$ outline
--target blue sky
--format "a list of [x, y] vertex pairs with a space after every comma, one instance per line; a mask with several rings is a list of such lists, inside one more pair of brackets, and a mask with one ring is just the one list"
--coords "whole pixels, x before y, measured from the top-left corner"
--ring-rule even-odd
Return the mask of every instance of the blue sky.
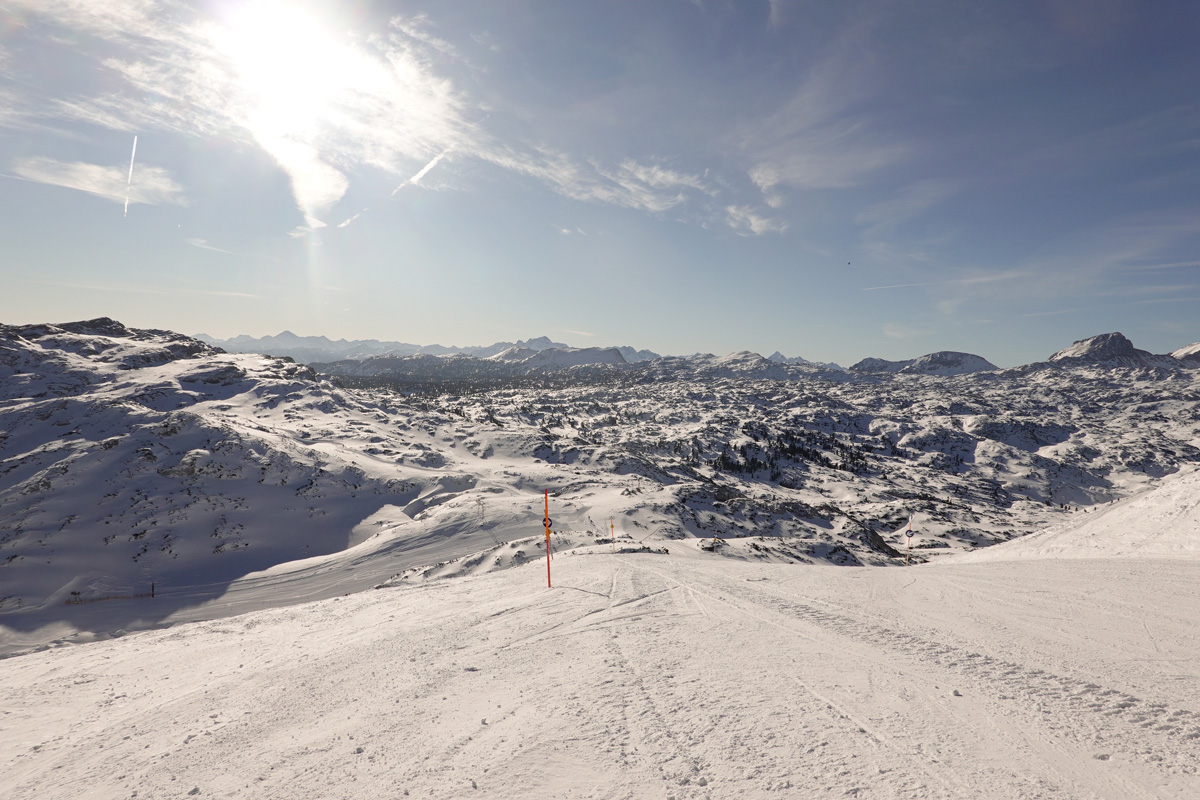
[[1144, 349], [1167, 353], [1200, 337], [1200, 3], [1120, 0], [1016, 0], [1007, 3], [649, 0], [643, 2], [228, 0], [0, 0], [0, 322], [21, 323], [110, 316], [132, 325], [215, 335], [295, 333], [463, 346], [544, 335], [579, 346], [627, 344], [670, 354], [748, 350], [851, 363], [863, 357], [906, 358], [941, 349], [972, 351], [1004, 366], [1039, 360], [1079, 338], [1119, 329]]

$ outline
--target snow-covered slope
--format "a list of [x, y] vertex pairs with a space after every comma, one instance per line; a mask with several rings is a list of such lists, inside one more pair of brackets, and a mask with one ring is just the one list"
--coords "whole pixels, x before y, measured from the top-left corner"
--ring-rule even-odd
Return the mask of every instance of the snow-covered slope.
[[[908, 569], [840, 570], [733, 561], [680, 541], [664, 552], [612, 552], [607, 543], [565, 545], [553, 558], [553, 588], [547, 588], [544, 560], [458, 579], [427, 579], [414, 572], [376, 591], [40, 652], [0, 662], [0, 794], [11, 800], [78, 797], [391, 798], [797, 798], [826, 797], [1003, 800], [1192, 800], [1200, 786], [1200, 636], [1200, 560], [1121, 558], [927, 565]], [[515, 546], [536, 555], [536, 539]]]
[[1095, 507], [1069, 521], [1020, 539], [962, 556], [966, 561], [1060, 558], [1127, 558], [1133, 556], [1152, 558], [1183, 558], [1200, 559], [1200, 469], [1191, 468], [1183, 472], [1165, 478], [1161, 484], [1130, 499]]
[[1171, 356], [1188, 364], [1200, 364], [1200, 343], [1194, 343], [1173, 352]]
[[[503, 535], [514, 505], [532, 507], [535, 492], [518, 488], [523, 478], [492, 483], [481, 471], [461, 469], [457, 445], [469, 461], [479, 461], [466, 437], [444, 441], [439, 434], [446, 417], [374, 402], [314, 381], [311, 369], [271, 357], [224, 354], [198, 341], [167, 332], [128, 329], [109, 319], [55, 326], [4, 326], [0, 334], [0, 632], [13, 636], [6, 648], [86, 630], [145, 627], [187, 608], [202, 606], [228, 591], [231, 582], [256, 571], [351, 552], [370, 539], [370, 548], [422, 549], [432, 540], [454, 539], [446, 551], [468, 552]], [[493, 529], [483, 529], [477, 504], [465, 504], [466, 495], [487, 500]], [[121, 598], [98, 615], [86, 605], [106, 598]], [[149, 606], [128, 599], [154, 592], [156, 602]]]

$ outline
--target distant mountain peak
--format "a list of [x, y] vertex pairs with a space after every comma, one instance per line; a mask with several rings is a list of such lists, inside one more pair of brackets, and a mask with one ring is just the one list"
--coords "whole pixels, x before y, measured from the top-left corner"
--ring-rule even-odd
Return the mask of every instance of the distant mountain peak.
[[998, 369], [995, 365], [978, 355], [954, 351], [938, 351], [912, 359], [896, 361], [875, 358], [866, 358], [850, 367], [849, 371], [863, 373], [894, 373], [951, 376]]
[[546, 336], [540, 336], [524, 341], [517, 341], [516, 346], [532, 350], [559, 349], [569, 349], [568, 345], [555, 342]]
[[1129, 339], [1119, 332], [1110, 332], [1075, 341], [1072, 345], [1053, 354], [1048, 360], [1052, 362], [1074, 359], [1082, 359], [1090, 361], [1107, 361], [1127, 357], [1135, 357], [1140, 353], [1150, 355], [1145, 351], [1138, 351]]
[[1155, 367], [1176, 368], [1182, 365], [1177, 359], [1168, 355], [1156, 355], [1144, 350], [1137, 349], [1129, 339], [1119, 332], [1111, 332], [1079, 340], [1050, 356], [1048, 362], [1066, 365], [1090, 365], [1110, 367], [1116, 366], [1133, 367]]

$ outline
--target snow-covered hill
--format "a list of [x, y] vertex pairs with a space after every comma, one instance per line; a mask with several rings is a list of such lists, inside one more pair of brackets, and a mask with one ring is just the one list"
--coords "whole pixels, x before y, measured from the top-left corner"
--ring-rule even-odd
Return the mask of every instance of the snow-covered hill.
[[894, 373], [951, 376], [998, 369], [994, 364], [977, 355], [952, 351], [939, 351], [912, 359], [897, 361], [891, 361], [875, 358], [866, 358], [851, 366], [849, 371], [861, 373]]

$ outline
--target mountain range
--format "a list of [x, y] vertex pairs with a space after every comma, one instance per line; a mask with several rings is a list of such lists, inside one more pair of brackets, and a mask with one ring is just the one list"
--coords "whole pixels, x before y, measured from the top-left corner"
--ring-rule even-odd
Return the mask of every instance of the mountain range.
[[[784, 379], [820, 373], [834, 380], [833, 372], [847, 372], [838, 364], [785, 356], [778, 350], [767, 358], [745, 351], [720, 357], [709, 354], [667, 357], [626, 346], [575, 348], [542, 336], [514, 343], [500, 342], [481, 347], [422, 346], [374, 340], [332, 341], [325, 337], [300, 337], [286, 331], [276, 336], [254, 338], [244, 335], [223, 341], [201, 334], [195, 338], [232, 353], [269, 353], [309, 364], [328, 375], [356, 379], [370, 379], [444, 388], [461, 381], [501, 382], [529, 375], [541, 376], [570, 368], [580, 368], [574, 379], [603, 379], [603, 375], [588, 367], [625, 368], [634, 380], [678, 370], [711, 375], [721, 371], [770, 379]], [[1098, 365], [1172, 369], [1200, 359], [1200, 343], [1184, 347], [1168, 355], [1155, 355], [1137, 348], [1122, 334], [1113, 332], [1078, 341], [1027, 368], [1049, 364]], [[954, 351], [939, 351], [896, 362], [871, 356], [850, 366], [848, 373], [866, 376], [890, 374], [952, 376], [1000, 369], [979, 355]]]
[[[231, 353], [267, 353], [278, 356], [286, 356], [302, 363], [365, 359], [373, 356], [448, 355], [466, 355], [482, 358], [491, 358], [510, 350], [537, 352], [548, 349], [570, 349], [567, 345], [543, 336], [515, 342], [497, 342], [491, 345], [461, 347], [436, 345], [418, 345], [394, 341], [330, 339], [324, 336], [299, 336], [286, 330], [275, 336], [253, 337], [244, 334], [222, 340], [202, 333], [196, 334], [195, 338]], [[624, 346], [616, 348], [626, 362], [630, 362], [658, 358], [656, 353]]]

